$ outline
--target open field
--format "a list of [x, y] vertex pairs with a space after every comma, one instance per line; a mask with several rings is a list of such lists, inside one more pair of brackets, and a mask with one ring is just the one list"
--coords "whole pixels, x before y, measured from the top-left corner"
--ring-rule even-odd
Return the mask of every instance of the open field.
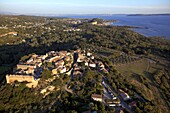
[[[146, 99], [150, 101], [153, 101], [157, 103], [162, 105], [160, 106], [163, 110], [165, 108], [166, 104], [162, 96], [162, 92], [155, 83], [153, 77], [153, 73], [154, 73], [159, 70], [163, 68], [163, 66], [158, 64], [155, 62], [149, 59], [144, 59], [146, 58], [139, 60], [132, 63], [123, 64], [119, 65], [116, 66], [116, 69], [126, 78], [128, 82], [136, 88], [139, 89], [138, 92], [139, 93]], [[166, 112], [168, 111], [163, 111]]]

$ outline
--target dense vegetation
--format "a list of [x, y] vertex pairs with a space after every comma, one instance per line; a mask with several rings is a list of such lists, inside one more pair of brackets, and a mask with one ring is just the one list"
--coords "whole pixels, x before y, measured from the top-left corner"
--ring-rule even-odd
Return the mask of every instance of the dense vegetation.
[[[0, 72], [1, 76], [0, 79], [1, 83], [5, 78], [5, 74], [10, 73], [15, 66], [22, 57], [22, 61], [28, 58], [24, 55], [34, 54], [33, 53], [39, 54], [43, 54], [51, 50], [70, 50], [79, 48], [86, 49], [91, 49], [95, 53], [97, 58], [105, 62], [112, 71], [112, 72], [108, 77], [109, 83], [116, 89], [120, 88], [125, 89], [127, 88], [140, 94], [147, 100], [147, 104], [139, 103], [141, 107], [136, 108], [136, 112], [142, 112], [142, 110], [153, 112], [159, 112], [160, 109], [166, 112], [169, 110], [170, 106], [168, 99], [170, 98], [169, 93], [169, 89], [170, 85], [169, 80], [170, 75], [169, 74], [170, 46], [170, 40], [165, 39], [158, 37], [146, 37], [134, 32], [126, 27], [106, 26], [101, 26], [91, 25], [90, 23], [86, 22], [79, 24], [74, 25], [70, 23], [67, 23], [68, 19], [49, 18], [43, 17], [19, 16], [6, 16], [0, 15], [0, 26], [6, 26], [8, 29], [0, 29], [0, 35], [6, 33], [13, 31], [18, 32], [17, 36], [8, 35], [4, 37], [0, 37]], [[38, 109], [47, 110], [47, 107], [41, 108], [44, 105], [49, 104], [52, 99], [56, 98], [56, 94], [59, 92], [55, 92], [51, 99], [50, 95], [47, 100], [43, 100], [42, 95], [35, 96], [32, 90], [24, 87], [25, 86], [14, 87], [8, 86], [10, 85], [1, 86], [0, 92], [0, 100], [3, 100], [3, 103], [0, 103], [1, 107], [0, 108], [2, 111], [6, 110], [8, 111], [21, 108], [22, 109], [27, 109], [28, 111], [32, 109], [36, 111]], [[134, 85], [130, 80], [126, 78], [124, 74], [120, 74], [114, 67], [115, 65], [120, 64], [125, 64], [140, 60], [140, 59], [144, 58], [148, 58], [153, 60], [162, 67], [148, 74], [150, 78], [137, 74], [133, 75], [138, 78], [137, 79], [140, 84]], [[86, 88], [90, 92], [86, 92], [79, 90], [82, 88], [78, 88], [77, 91], [78, 97], [75, 97], [68, 93], [64, 92], [59, 101], [63, 104], [59, 104], [60, 110], [66, 111], [67, 110], [76, 110], [79, 106], [83, 107], [89, 97], [96, 88], [90, 90], [92, 84], [87, 81], [91, 81], [89, 74], [94, 74], [95, 77], [99, 77], [93, 72], [89, 71], [84, 79]], [[150, 99], [146, 92], [154, 93], [151, 87], [153, 83], [159, 89], [161, 96], [157, 94], [153, 95], [158, 98]], [[101, 110], [101, 112], [103, 108], [99, 103], [95, 103], [90, 109], [97, 110]], [[71, 31], [65, 31], [63, 30], [74, 27], [83, 30], [79, 32]], [[158, 100], [166, 102], [164, 107], [160, 107]], [[96, 86], [99, 93], [100, 93], [100, 86]], [[21, 103], [15, 106], [13, 103]], [[22, 103], [22, 99], [26, 101], [25, 103]], [[137, 86], [142, 86], [142, 90]], [[45, 74], [50, 73], [46, 70]], [[23, 92], [27, 92], [23, 96]], [[37, 98], [35, 102], [34, 96]], [[128, 92], [131, 93], [133, 96], [133, 92]], [[77, 87], [83, 87], [82, 85]], [[102, 21], [99, 19], [100, 23]], [[75, 109], [70, 109], [72, 107]], [[25, 26], [27, 27], [20, 27]]]

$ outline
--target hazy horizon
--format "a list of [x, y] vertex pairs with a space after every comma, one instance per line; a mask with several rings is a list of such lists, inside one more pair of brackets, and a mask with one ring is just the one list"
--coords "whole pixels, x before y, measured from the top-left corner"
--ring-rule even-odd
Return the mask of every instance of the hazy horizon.
[[168, 0], [148, 0], [150, 1], [145, 0], [141, 1], [142, 0], [108, 0], [102, 1], [92, 0], [94, 1], [88, 0], [84, 1], [80, 0], [71, 0], [73, 1], [67, 0], [41, 0], [31, 0], [27, 1], [17, 0], [1, 0], [0, 3], [0, 12], [6, 12], [19, 14], [32, 15], [61, 15], [80, 14], [165, 14], [170, 13], [170, 1]]

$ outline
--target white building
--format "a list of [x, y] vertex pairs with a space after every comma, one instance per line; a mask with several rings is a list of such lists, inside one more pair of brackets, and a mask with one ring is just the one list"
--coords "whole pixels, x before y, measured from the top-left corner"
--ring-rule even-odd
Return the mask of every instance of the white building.
[[102, 100], [102, 95], [96, 94], [92, 94], [91, 97], [93, 100], [102, 102], [103, 98]]
[[96, 66], [96, 64], [94, 63], [89, 63], [89, 67], [91, 67], [95, 68]]

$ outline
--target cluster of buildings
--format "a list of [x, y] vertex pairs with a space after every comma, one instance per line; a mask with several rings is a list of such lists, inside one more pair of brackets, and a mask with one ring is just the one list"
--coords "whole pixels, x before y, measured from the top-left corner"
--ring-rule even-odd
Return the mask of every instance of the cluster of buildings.
[[81, 29], [73, 27], [69, 28], [62, 31], [68, 31], [66, 32], [71, 31], [69, 32], [73, 31], [75, 32], [78, 31], [76, 32], [83, 31]]
[[94, 101], [97, 101], [102, 102], [103, 100], [103, 96], [99, 94], [92, 94], [91, 97]]
[[72, 52], [62, 51], [58, 52], [52, 51], [48, 53], [48, 56], [46, 62], [51, 62], [53, 67], [49, 70], [51, 70], [53, 75], [57, 75], [61, 73], [65, 73], [69, 71], [73, 62], [73, 56]]
[[40, 78], [42, 73], [45, 68], [49, 68], [44, 65], [49, 63], [53, 64], [51, 65], [53, 66], [48, 69], [51, 70], [53, 75], [54, 75], [68, 71], [71, 66], [71, 64], [73, 61], [73, 55], [72, 57], [71, 53], [64, 51], [57, 52], [53, 51], [51, 51], [43, 55], [39, 55], [33, 54], [28, 60], [24, 61], [20, 61], [18, 65], [17, 63], [16, 69], [13, 72], [13, 74], [6, 75], [7, 84], [8, 83], [12, 83], [16, 81], [21, 82], [25, 82], [23, 81], [29, 82], [33, 82]]
[[85, 51], [77, 50], [76, 53], [77, 55], [76, 64], [73, 65], [73, 77], [77, 76], [78, 75], [83, 75], [83, 69], [82, 69], [84, 66], [90, 68], [97, 69], [99, 71], [103, 72], [108, 73], [108, 72], [105, 67], [103, 63], [101, 61], [97, 61], [93, 55], [92, 54], [92, 53]]
[[67, 23], [74, 24], [81, 24], [82, 22], [82, 20], [78, 19], [66, 19]]
[[62, 51], [58, 52], [54, 51], [51, 51], [47, 53], [44, 55], [39, 55], [33, 54], [30, 58], [25, 61], [20, 61], [18, 65], [17, 63], [16, 69], [14, 69], [13, 74], [6, 75], [7, 84], [8, 83], [14, 83], [15, 81], [22, 82], [26, 81], [27, 82], [33, 82], [40, 78], [42, 73], [44, 69], [48, 68], [52, 73], [52, 75], [56, 75], [54, 76], [64, 73], [70, 75], [71, 73], [74, 77], [74, 75], [82, 75], [82, 67], [77, 64], [82, 64], [91, 68], [98, 68], [102, 71], [104, 69], [107, 71], [104, 67], [104, 64], [101, 62], [95, 61], [93, 56], [92, 53], [80, 50], [77, 50], [72, 52]]
[[[122, 110], [126, 108], [127, 107], [129, 107], [129, 109], [133, 109], [133, 108], [137, 107], [137, 101], [133, 100], [124, 90], [120, 89], [117, 91], [119, 91], [117, 96], [116, 93], [113, 92], [108, 86], [108, 84], [103, 81], [102, 84], [104, 88], [103, 89], [103, 93], [101, 94], [93, 94], [91, 95], [91, 99], [95, 101], [101, 102], [106, 106], [111, 107], [109, 108], [116, 107], [120, 108], [120, 110]], [[126, 103], [127, 102], [129, 103]]]
[[9, 28], [5, 25], [1, 25], [0, 28], [1, 29], [7, 29]]
[[109, 86], [104, 80], [102, 83], [102, 84], [104, 88], [103, 89], [103, 100], [106, 106], [112, 107], [121, 106], [120, 101], [115, 92], [113, 92], [111, 88]]

